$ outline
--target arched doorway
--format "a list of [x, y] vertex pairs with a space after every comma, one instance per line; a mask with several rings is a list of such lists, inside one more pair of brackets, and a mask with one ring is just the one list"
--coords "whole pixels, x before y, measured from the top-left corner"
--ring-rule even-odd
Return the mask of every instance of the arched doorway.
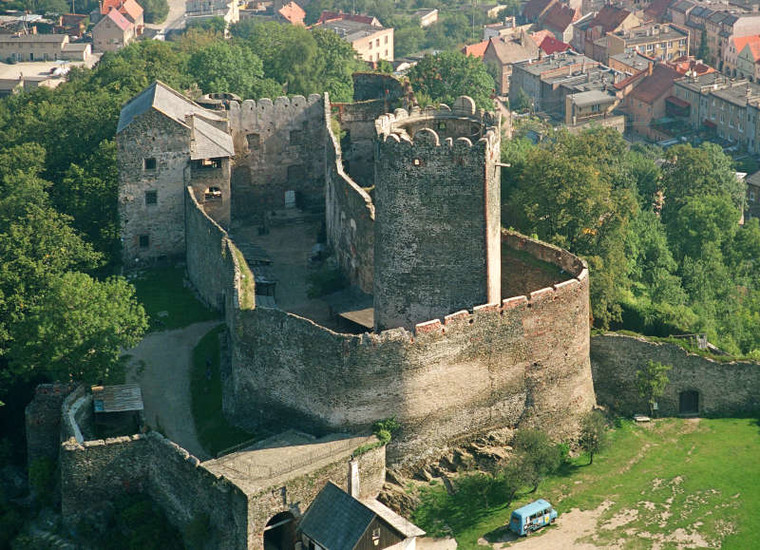
[[264, 550], [293, 550], [295, 543], [296, 524], [294, 515], [289, 512], [281, 512], [272, 517], [268, 522], [264, 530]]
[[679, 396], [679, 414], [697, 414], [699, 411], [699, 392], [695, 390], [688, 390], [686, 391], [682, 391]]

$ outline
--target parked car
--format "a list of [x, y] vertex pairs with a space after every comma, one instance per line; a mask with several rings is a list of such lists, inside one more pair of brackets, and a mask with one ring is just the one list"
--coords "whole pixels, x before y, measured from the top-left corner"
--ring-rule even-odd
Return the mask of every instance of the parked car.
[[540, 528], [552, 523], [557, 519], [558, 515], [549, 502], [543, 499], [539, 499], [512, 512], [509, 527], [510, 530], [521, 536], [526, 536]]

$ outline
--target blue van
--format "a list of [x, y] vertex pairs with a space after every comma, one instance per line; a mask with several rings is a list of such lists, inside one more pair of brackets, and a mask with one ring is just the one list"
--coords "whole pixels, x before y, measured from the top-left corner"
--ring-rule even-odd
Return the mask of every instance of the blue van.
[[554, 522], [557, 517], [557, 513], [549, 502], [543, 499], [539, 499], [512, 512], [509, 527], [510, 530], [521, 536], [525, 536], [542, 527]]

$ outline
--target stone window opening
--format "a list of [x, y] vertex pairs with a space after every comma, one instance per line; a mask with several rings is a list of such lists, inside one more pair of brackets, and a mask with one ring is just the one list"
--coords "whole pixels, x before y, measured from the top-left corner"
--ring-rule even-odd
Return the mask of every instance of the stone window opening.
[[155, 171], [157, 168], [157, 161], [155, 157], [151, 157], [147, 158], [143, 158], [143, 166], [144, 170], [149, 171]]
[[145, 234], [139, 236], [139, 247], [142, 248], [149, 248], [150, 246], [150, 240], [149, 235]]
[[422, 166], [422, 163], [421, 159], [417, 158], [414, 158], [412, 162], [413, 166], [418, 167]]
[[378, 546], [380, 542], [381, 534], [381, 529], [379, 528], [374, 528], [372, 534], [372, 541], [375, 546]]
[[157, 203], [157, 191], [146, 191], [145, 194], [145, 204], [148, 205], [156, 205]]
[[222, 167], [222, 161], [218, 157], [213, 159], [202, 159], [193, 161], [193, 166], [194, 168], [203, 170], [208, 169], [217, 169]]
[[204, 193], [204, 200], [208, 202], [213, 201], [222, 201], [222, 192], [220, 188], [215, 186], [211, 186], [206, 189]]

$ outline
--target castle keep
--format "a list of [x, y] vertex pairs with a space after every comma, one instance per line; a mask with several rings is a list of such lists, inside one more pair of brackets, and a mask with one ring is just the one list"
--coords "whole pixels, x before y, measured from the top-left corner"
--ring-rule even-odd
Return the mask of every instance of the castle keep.
[[[580, 260], [560, 249], [500, 229], [500, 118], [476, 108], [471, 98], [461, 97], [451, 106], [421, 109], [411, 106], [408, 90], [388, 76], [357, 75], [357, 102], [332, 107], [326, 95], [233, 102], [228, 111], [206, 111], [157, 82], [123, 108], [118, 135], [125, 262], [180, 253], [186, 257], [189, 278], [206, 302], [224, 311], [230, 335], [230, 367], [223, 377], [225, 413], [232, 422], [250, 429], [262, 425], [295, 426], [316, 433], [366, 430], [377, 420], [395, 416], [403, 427], [388, 450], [389, 464], [407, 467], [455, 442], [499, 426], [538, 426], [560, 437], [574, 433], [579, 417], [594, 404], [589, 357], [588, 271]], [[277, 252], [261, 234], [276, 234], [298, 210], [301, 224], [315, 223], [313, 241], [303, 243], [305, 260], [323, 221], [326, 248], [351, 288], [319, 300], [294, 300], [300, 289], [288, 282], [293, 268], [282, 276], [274, 297], [263, 296], [260, 260], [264, 248], [276, 273]], [[125, 243], [141, 243], [134, 233], [154, 229], [172, 240], [170, 250], [151, 233], [148, 247], [128, 247]], [[142, 204], [142, 197], [156, 189], [157, 205]], [[146, 169], [149, 157], [157, 159], [154, 171]], [[362, 184], [350, 177], [355, 170]]]

